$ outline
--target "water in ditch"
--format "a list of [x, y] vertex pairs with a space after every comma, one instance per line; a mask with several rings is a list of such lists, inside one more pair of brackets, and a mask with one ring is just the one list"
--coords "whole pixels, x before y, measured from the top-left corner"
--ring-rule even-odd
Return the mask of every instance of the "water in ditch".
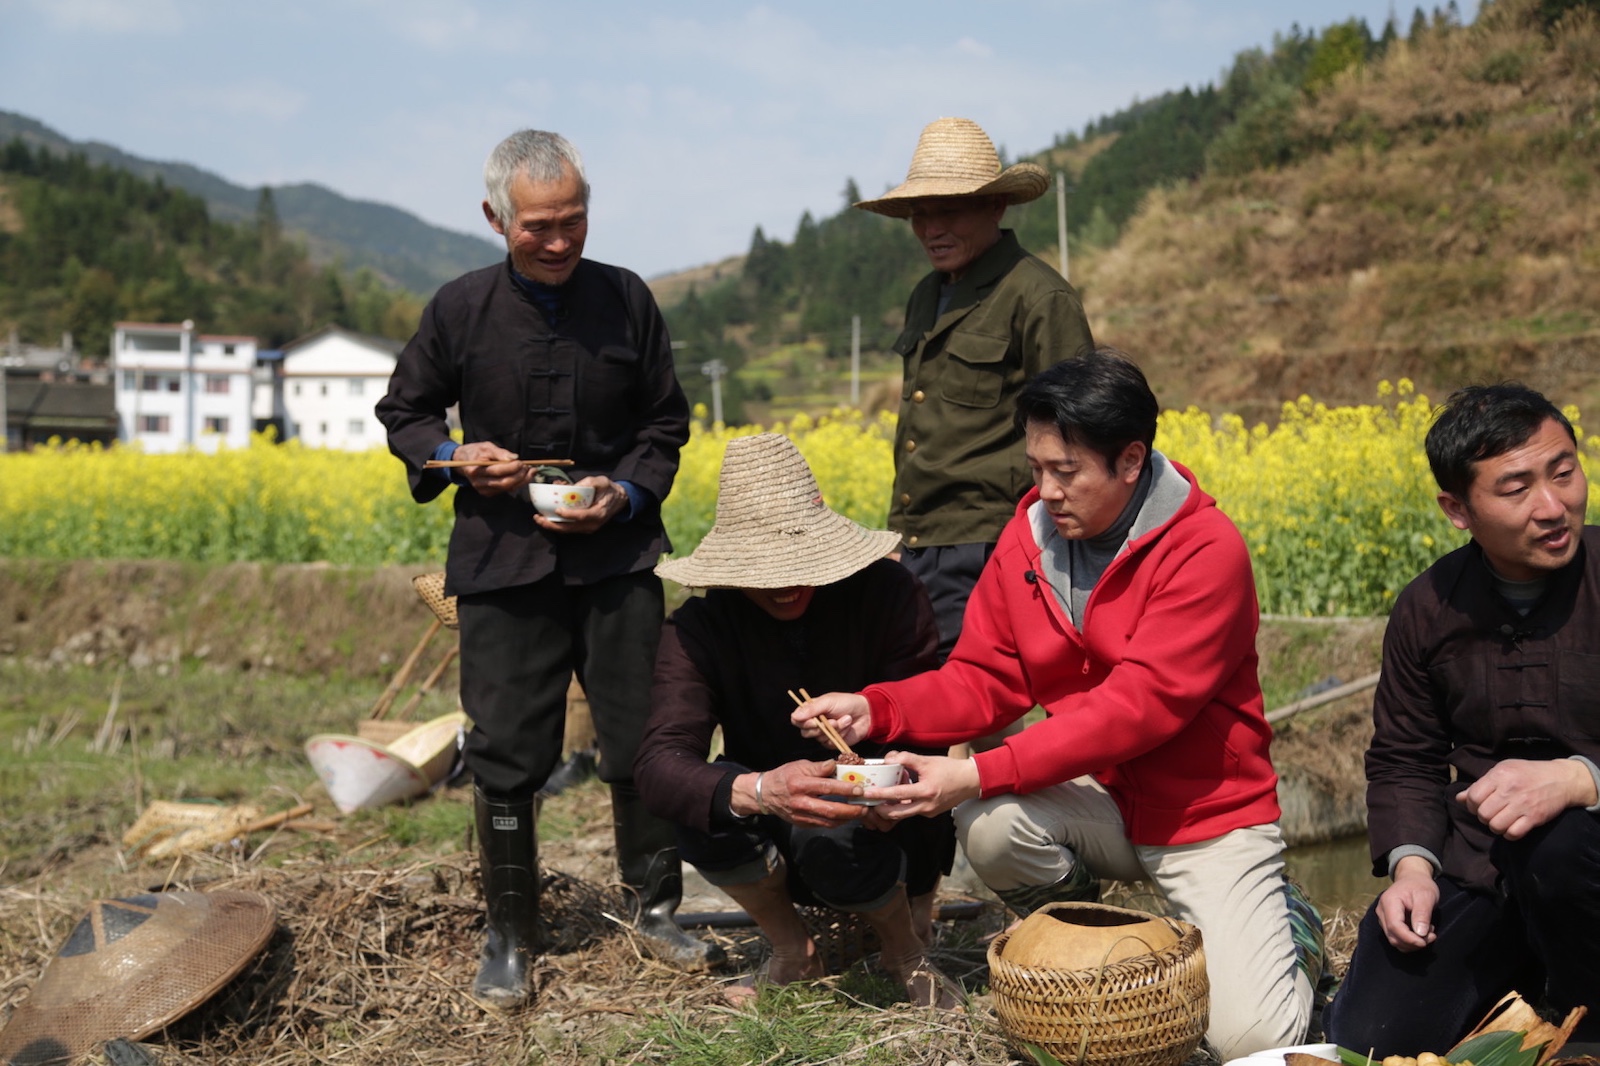
[[1310, 897], [1326, 915], [1339, 908], [1363, 913], [1388, 881], [1372, 876], [1367, 837], [1361, 835], [1319, 844], [1298, 846], [1287, 849], [1286, 860], [1287, 872], [1302, 884]]

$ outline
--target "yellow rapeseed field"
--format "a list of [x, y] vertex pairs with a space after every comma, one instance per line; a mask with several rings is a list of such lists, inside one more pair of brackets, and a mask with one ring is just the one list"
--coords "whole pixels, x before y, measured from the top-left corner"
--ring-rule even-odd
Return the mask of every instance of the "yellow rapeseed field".
[[[358, 454], [262, 440], [245, 449], [153, 455], [131, 448], [62, 444], [0, 456], [0, 555], [24, 558], [171, 558], [206, 561], [326, 561], [343, 564], [440, 566], [449, 540], [451, 491], [427, 507], [412, 503], [399, 463], [381, 448]], [[1439, 513], [1422, 445], [1432, 406], [1405, 381], [1381, 384], [1376, 404], [1331, 408], [1304, 398], [1284, 405], [1277, 425], [1247, 427], [1238, 417], [1190, 410], [1162, 414], [1156, 447], [1188, 467], [1238, 525], [1251, 551], [1263, 611], [1311, 616], [1383, 613], [1410, 578], [1464, 539]], [[767, 427], [710, 425], [700, 409], [664, 517], [677, 552], [689, 552], [713, 523], [720, 461], [728, 440], [764, 429], [787, 433], [809, 460], [829, 505], [865, 525], [882, 528], [888, 503], [894, 418], [844, 410]], [[1590, 516], [1600, 515], [1600, 489], [1591, 481]], [[1600, 452], [1600, 438], [1584, 438], [1586, 456]]]

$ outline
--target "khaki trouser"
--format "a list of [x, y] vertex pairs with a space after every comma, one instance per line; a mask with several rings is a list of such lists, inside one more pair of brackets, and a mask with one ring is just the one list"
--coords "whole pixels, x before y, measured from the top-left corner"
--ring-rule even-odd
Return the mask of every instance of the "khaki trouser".
[[960, 841], [975, 871], [995, 890], [1055, 883], [1071, 871], [1068, 849], [1102, 879], [1151, 883], [1165, 899], [1173, 915], [1201, 929], [1211, 990], [1209, 1042], [1224, 1060], [1304, 1041], [1309, 1024], [1313, 989], [1298, 965], [1289, 924], [1282, 856], [1283, 844], [1277, 823], [1238, 829], [1208, 841], [1178, 846], [1135, 846], [1128, 841], [1117, 805], [1098, 783], [1086, 777], [1025, 795], [1006, 795], [963, 803], [954, 812]]

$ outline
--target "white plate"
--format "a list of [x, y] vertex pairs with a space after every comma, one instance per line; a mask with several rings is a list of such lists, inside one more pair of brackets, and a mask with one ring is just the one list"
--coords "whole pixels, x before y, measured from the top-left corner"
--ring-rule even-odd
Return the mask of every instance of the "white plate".
[[1227, 1062], [1224, 1066], [1285, 1066], [1285, 1055], [1292, 1053], [1312, 1055], [1339, 1063], [1337, 1045], [1329, 1043], [1299, 1045], [1265, 1050]]

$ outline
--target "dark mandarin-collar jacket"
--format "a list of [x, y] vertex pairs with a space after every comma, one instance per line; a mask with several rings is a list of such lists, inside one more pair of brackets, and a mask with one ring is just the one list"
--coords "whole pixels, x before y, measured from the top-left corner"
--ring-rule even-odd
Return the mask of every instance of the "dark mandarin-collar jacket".
[[1454, 797], [1503, 759], [1558, 759], [1576, 755], [1600, 761], [1600, 527], [1584, 527], [1578, 557], [1554, 575], [1543, 597], [1526, 617], [1518, 614], [1498, 594], [1480, 548], [1473, 542], [1445, 556], [1416, 579], [1398, 597], [1385, 634], [1382, 676], [1374, 701], [1375, 736], [1367, 756], [1369, 831], [1375, 874], [1387, 875], [1389, 852], [1402, 845], [1422, 846], [1442, 862], [1443, 872], [1470, 886], [1489, 889], [1497, 879], [1489, 852], [1494, 835]]
[[447, 594], [467, 594], [531, 583], [557, 571], [567, 583], [584, 584], [653, 567], [668, 545], [658, 507], [671, 488], [688, 431], [688, 407], [676, 377], [665, 323], [648, 288], [638, 276], [621, 268], [584, 259], [560, 290], [560, 312], [548, 317], [513, 279], [508, 260], [465, 275], [442, 287], [423, 312], [418, 331], [399, 356], [387, 395], [377, 404], [377, 415], [388, 431], [390, 449], [405, 462], [414, 499], [425, 503], [444, 491], [447, 482], [422, 466], [449, 436], [445, 412], [458, 403], [464, 442], [491, 441], [526, 458], [571, 458], [573, 481], [592, 474], [632, 483], [651, 497], [627, 522], [614, 520], [590, 535], [548, 534], [535, 525], [528, 500], [512, 496], [480, 497], [468, 487], [458, 487], [446, 571]]

